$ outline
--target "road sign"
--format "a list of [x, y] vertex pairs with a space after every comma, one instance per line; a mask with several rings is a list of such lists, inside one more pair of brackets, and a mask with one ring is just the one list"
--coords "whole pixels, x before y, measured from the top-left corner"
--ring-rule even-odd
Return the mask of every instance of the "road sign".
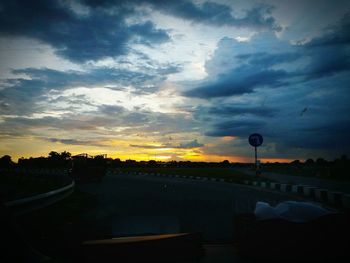
[[263, 143], [263, 139], [262, 135], [258, 134], [259, 133], [254, 133], [249, 136], [249, 144], [254, 147], [258, 147], [259, 146]]
[[255, 153], [255, 164], [256, 176], [260, 174], [260, 171], [258, 171], [260, 163], [258, 163], [257, 156], [257, 147], [261, 145], [263, 143], [263, 139], [262, 135], [258, 134], [259, 133], [254, 133], [249, 136], [249, 144], [254, 147]]

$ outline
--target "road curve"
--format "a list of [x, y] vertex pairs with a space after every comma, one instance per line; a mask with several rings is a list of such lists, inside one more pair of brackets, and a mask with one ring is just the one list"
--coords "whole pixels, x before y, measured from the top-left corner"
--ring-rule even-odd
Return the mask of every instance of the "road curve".
[[252, 187], [221, 182], [202, 181], [178, 178], [168, 178], [152, 176], [130, 175], [107, 175], [102, 183], [81, 186], [81, 190], [97, 195], [98, 209], [85, 216], [100, 226], [101, 235], [124, 236], [141, 234], [187, 232], [200, 232], [206, 241], [215, 242], [220, 242], [232, 240], [234, 234], [233, 217], [239, 213], [252, 212], [257, 201], [264, 201], [272, 204], [293, 199], [285, 194], [252, 188]]

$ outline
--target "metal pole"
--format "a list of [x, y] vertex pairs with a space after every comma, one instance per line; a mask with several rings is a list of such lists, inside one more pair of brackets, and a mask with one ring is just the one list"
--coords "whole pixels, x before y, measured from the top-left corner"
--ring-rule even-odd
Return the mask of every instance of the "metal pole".
[[255, 147], [255, 167], [256, 177], [258, 175], [258, 171], [257, 160], [257, 148], [255, 145], [254, 149]]

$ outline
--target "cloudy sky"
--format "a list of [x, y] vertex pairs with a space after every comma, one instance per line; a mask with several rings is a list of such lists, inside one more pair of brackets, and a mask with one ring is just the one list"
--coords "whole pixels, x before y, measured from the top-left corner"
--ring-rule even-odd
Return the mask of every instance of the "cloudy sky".
[[350, 152], [350, 1], [326, 0], [268, 0], [264, 1], [224, 0], [142, 0], [138, 1], [106, 0], [70, 0], [52, 1], [0, 0], [0, 155], [9, 154], [15, 159], [22, 156], [46, 156], [50, 150], [95, 154], [104, 153], [113, 158], [145, 160], [252, 161], [253, 151], [247, 140], [250, 133], [259, 132], [264, 136], [264, 143], [259, 149], [260, 158], [265, 161], [301, 159], [321, 157], [331, 159]]

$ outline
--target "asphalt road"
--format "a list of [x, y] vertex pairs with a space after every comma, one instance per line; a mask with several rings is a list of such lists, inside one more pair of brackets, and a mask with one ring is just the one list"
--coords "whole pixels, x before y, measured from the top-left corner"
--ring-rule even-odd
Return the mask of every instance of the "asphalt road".
[[232, 218], [239, 213], [252, 212], [257, 201], [264, 201], [273, 204], [283, 201], [293, 199], [283, 194], [269, 191], [256, 189], [252, 187], [221, 182], [200, 181], [191, 179], [169, 178], [150, 176], [128, 175], [107, 175], [100, 184], [92, 184], [81, 186], [82, 190], [96, 195], [98, 202], [97, 209], [84, 216], [93, 222], [97, 236], [103, 237], [110, 236], [125, 236], [160, 233], [193, 232], [200, 232], [207, 242], [224, 242], [232, 240], [235, 231]]

